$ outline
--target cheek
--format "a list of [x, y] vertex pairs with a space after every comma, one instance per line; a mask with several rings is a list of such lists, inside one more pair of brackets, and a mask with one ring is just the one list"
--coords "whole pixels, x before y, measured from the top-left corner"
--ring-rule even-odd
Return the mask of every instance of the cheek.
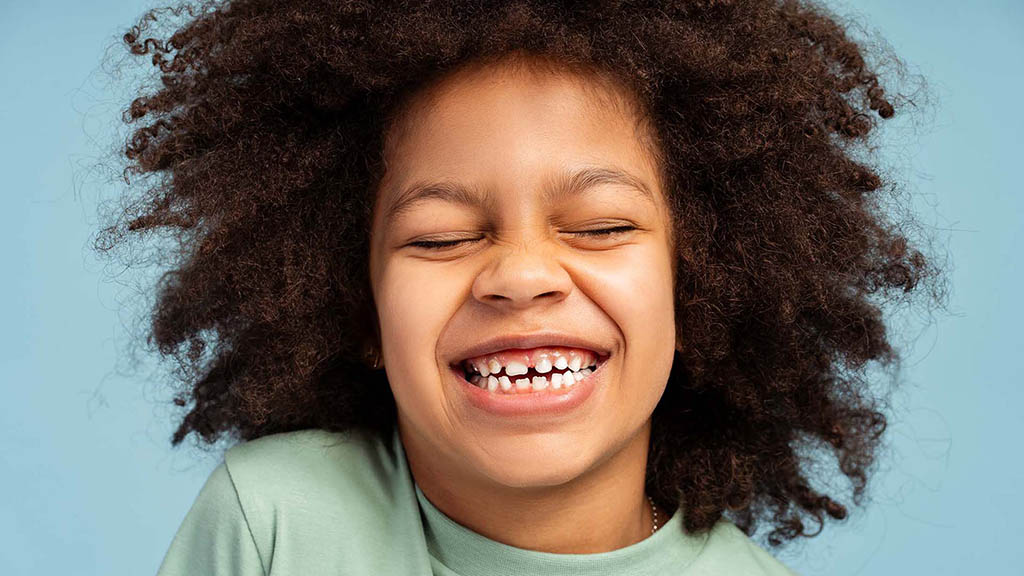
[[585, 275], [590, 279], [590, 293], [598, 300], [597, 304], [619, 325], [627, 338], [661, 338], [674, 334], [674, 302], [670, 259], [667, 250], [654, 244], [641, 244], [620, 252], [615, 259], [595, 259], [593, 263], [588, 265]]
[[434, 365], [437, 341], [445, 326], [457, 309], [459, 294], [457, 275], [439, 271], [436, 264], [431, 266], [420, 263], [396, 263], [385, 266], [377, 280], [376, 301], [380, 319], [382, 343], [387, 352], [386, 363], [403, 370], [414, 368], [422, 369]]
[[637, 250], [629, 264], [606, 276], [607, 286], [616, 293], [607, 295], [608, 306], [613, 307], [608, 312], [623, 332], [625, 351], [621, 385], [635, 401], [632, 410], [622, 412], [618, 417], [637, 425], [650, 416], [663, 394], [670, 374], [675, 353], [676, 337], [674, 287], [672, 281], [671, 257], [667, 247], [656, 245], [645, 245], [642, 250]]

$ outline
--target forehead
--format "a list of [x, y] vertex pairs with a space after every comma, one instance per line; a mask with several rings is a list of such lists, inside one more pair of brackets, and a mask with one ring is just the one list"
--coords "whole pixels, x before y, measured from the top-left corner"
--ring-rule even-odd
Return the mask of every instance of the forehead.
[[538, 189], [582, 165], [615, 168], [635, 175], [652, 188], [657, 186], [654, 161], [648, 147], [647, 135], [628, 93], [600, 76], [545, 67], [490, 65], [456, 71], [413, 96], [389, 133], [385, 149], [387, 169], [379, 194], [386, 204], [394, 200], [406, 189], [435, 179], [456, 180], [470, 188], [485, 189], [504, 188], [507, 184]]

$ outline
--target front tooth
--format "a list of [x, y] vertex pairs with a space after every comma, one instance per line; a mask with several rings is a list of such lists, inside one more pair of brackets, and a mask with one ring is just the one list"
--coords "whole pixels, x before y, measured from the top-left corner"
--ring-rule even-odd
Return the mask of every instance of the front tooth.
[[501, 365], [496, 359], [492, 358], [488, 361], [487, 365], [491, 374], [496, 374], [501, 371]]
[[532, 380], [532, 389], [535, 391], [546, 389], [548, 386], [548, 381], [546, 377], [542, 376], [535, 376]]
[[489, 370], [488, 363], [484, 362], [479, 364], [474, 363], [475, 367], [482, 377], [487, 377], [493, 372], [497, 372], [494, 370]]
[[575, 372], [580, 370], [581, 364], [582, 366], [582, 361], [581, 357], [577, 355], [573, 355], [568, 364], [569, 369]]
[[549, 358], [544, 357], [535, 365], [535, 369], [537, 373], [545, 374], [552, 370], [552, 364]]
[[585, 378], [586, 374], [582, 371], [578, 372], [577, 371], [574, 375], [575, 381], [578, 382]]
[[499, 380], [495, 376], [491, 375], [487, 379], [487, 389], [492, 392], [496, 391], [499, 385]]
[[528, 371], [528, 367], [523, 363], [515, 361], [510, 361], [505, 367], [505, 373], [510, 376], [516, 376], [526, 374]]
[[498, 378], [498, 382], [502, 390], [502, 391], [506, 392], [510, 390], [513, 386], [513, 385], [509, 377], [505, 375]]
[[517, 392], [526, 391], [530, 389], [531, 384], [529, 379], [525, 378], [520, 378], [515, 381], [516, 388]]
[[554, 367], [560, 370], [565, 370], [568, 366], [568, 361], [563, 355], [558, 355], [554, 363]]
[[567, 371], [562, 374], [563, 386], [568, 387], [566, 388], [570, 387], [576, 382], [573, 372]]

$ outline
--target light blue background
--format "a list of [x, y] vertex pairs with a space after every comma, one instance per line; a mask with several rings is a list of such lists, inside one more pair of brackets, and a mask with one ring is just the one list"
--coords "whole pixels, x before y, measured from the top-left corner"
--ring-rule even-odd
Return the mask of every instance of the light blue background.
[[[189, 448], [171, 450], [170, 392], [161, 385], [159, 367], [151, 358], [126, 358], [127, 335], [141, 303], [132, 286], [146, 287], [153, 274], [124, 273], [95, 259], [88, 248], [99, 200], [116, 196], [120, 185], [96, 166], [106, 161], [129, 93], [101, 67], [107, 48], [113, 45], [113, 62], [123, 56], [116, 40], [148, 5], [140, 0], [36, 3], [4, 1], [0, 6], [0, 164], [3, 176], [0, 227], [2, 326], [0, 348], [0, 574], [153, 574], [215, 459]], [[841, 14], [857, 14], [867, 30], [880, 32], [910, 68], [929, 79], [932, 111], [925, 120], [888, 129], [895, 137], [880, 151], [904, 176], [925, 222], [949, 250], [952, 286], [949, 314], [911, 319], [903, 386], [894, 398], [891, 441], [874, 484], [874, 502], [844, 523], [777, 556], [801, 574], [1023, 574], [1018, 521], [1024, 514], [1024, 467], [1018, 442], [1024, 437], [1024, 394], [1018, 374], [1024, 313], [1020, 248], [1024, 204], [1020, 192], [1024, 34], [1024, 3], [1013, 1], [862, 0], [831, 4]]]

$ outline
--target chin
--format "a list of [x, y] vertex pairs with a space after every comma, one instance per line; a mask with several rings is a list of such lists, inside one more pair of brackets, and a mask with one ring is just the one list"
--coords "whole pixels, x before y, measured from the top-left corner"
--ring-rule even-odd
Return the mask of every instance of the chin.
[[564, 485], [586, 472], [589, 464], [580, 448], [579, 444], [567, 440], [558, 447], [552, 447], [550, 441], [546, 442], [544, 435], [509, 438], [507, 443], [493, 443], [486, 447], [485, 453], [481, 455], [482, 461], [478, 461], [477, 468], [496, 483], [506, 486], [520, 488]]

